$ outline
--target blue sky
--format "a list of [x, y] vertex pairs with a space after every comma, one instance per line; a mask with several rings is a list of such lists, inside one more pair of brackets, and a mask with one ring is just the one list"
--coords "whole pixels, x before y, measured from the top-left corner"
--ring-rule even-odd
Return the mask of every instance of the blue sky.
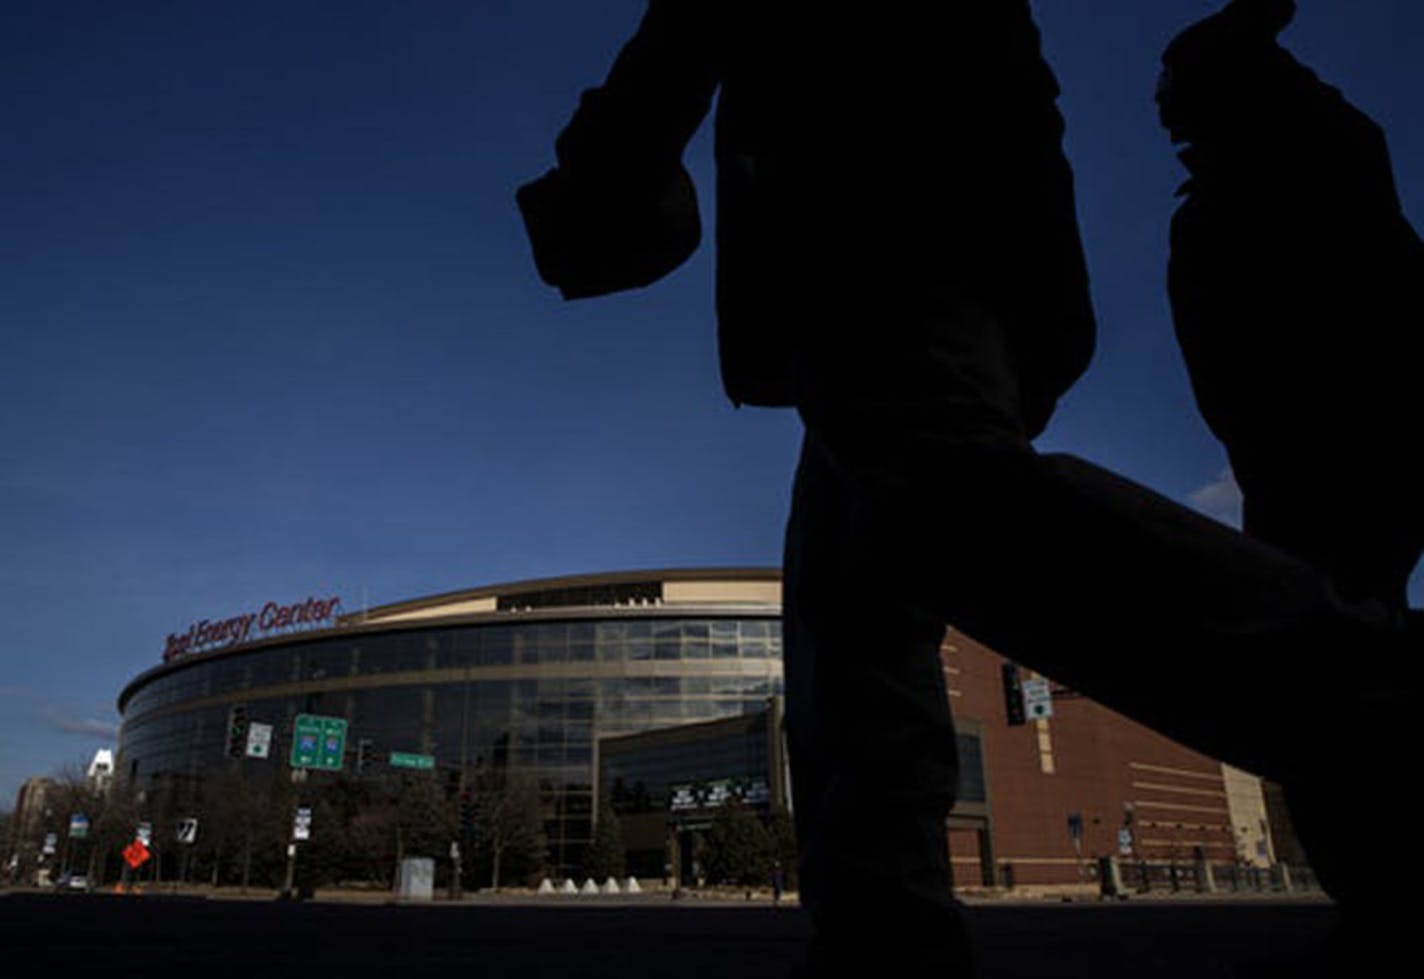
[[[639, 0], [525, 0], [102, 2], [8, 0], [0, 12], [0, 440], [0, 809], [25, 776], [88, 757], [117, 722], [113, 699], [127, 679], [158, 661], [166, 633], [277, 601], [340, 593], [349, 608], [510, 579], [620, 568], [777, 563], [799, 428], [789, 412], [732, 408], [721, 395], [714, 359], [710, 249], [652, 290], [568, 305], [536, 280], [511, 192], [550, 164], [552, 140], [582, 88], [597, 82], [643, 9]], [[1222, 453], [1195, 415], [1163, 294], [1167, 226], [1181, 172], [1150, 102], [1160, 51], [1174, 32], [1217, 6], [1202, 0], [1042, 0], [1034, 4], [1059, 79], [1100, 321], [1099, 354], [1040, 444], [1085, 455], [1170, 495], [1230, 517]], [[1285, 43], [1388, 129], [1404, 204], [1417, 225], [1424, 208], [1424, 124], [1413, 101], [1424, 87], [1424, 7], [1413, 0], [1305, 0]], [[710, 126], [687, 157], [711, 215]]]

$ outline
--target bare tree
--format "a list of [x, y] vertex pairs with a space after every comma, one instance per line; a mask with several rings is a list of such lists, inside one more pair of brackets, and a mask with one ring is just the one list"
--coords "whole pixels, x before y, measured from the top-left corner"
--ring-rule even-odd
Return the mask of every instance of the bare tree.
[[[110, 854], [121, 836], [131, 836], [136, 824], [131, 821], [125, 830], [118, 825], [133, 814], [125, 788], [111, 783], [102, 784], [90, 779], [82, 762], [66, 764], [52, 777], [46, 831], [55, 833], [60, 841], [59, 864], [72, 872], [81, 872], [94, 884], [99, 884]], [[87, 829], [77, 833], [71, 824], [77, 815], [87, 823]]]
[[545, 808], [538, 783], [531, 775], [503, 770], [490, 770], [477, 775], [475, 779], [476, 830], [480, 852], [489, 860], [491, 888], [499, 890], [502, 870], [510, 868], [527, 872], [544, 864], [547, 846], [544, 830]]

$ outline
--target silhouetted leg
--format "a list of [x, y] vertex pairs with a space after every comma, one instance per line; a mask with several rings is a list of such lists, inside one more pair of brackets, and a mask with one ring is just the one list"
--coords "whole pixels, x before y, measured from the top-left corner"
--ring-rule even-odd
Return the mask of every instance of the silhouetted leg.
[[[817, 929], [811, 956], [813, 971], [842, 975], [847, 966], [880, 966], [887, 960], [949, 977], [973, 972], [968, 941], [953, 897], [946, 824], [958, 778], [955, 739], [939, 653], [947, 619], [921, 598], [912, 564], [883, 562], [887, 535], [896, 532], [869, 487], [893, 484], [924, 429], [1017, 433], [1014, 378], [995, 368], [1004, 359], [997, 324], [983, 312], [943, 297], [925, 297], [923, 308], [890, 310], [884, 301], [863, 318], [906, 333], [904, 345], [876, 344], [851, 356], [826, 344], [806, 353], [802, 375], [812, 396], [801, 406], [806, 431], [788, 528], [784, 576], [786, 715], [801, 864], [801, 894]], [[933, 350], [916, 339], [947, 324], [954, 328]]]
[[[1356, 670], [1326, 670], [1337, 656], [1403, 658], [1404, 635], [1377, 604], [1347, 605], [1319, 572], [1301, 560], [1236, 532], [1119, 476], [1068, 455], [1042, 456], [1003, 423], [1013, 386], [1011, 362], [980, 317], [950, 314], [939, 328], [920, 331], [925, 347], [918, 355], [905, 353], [900, 386], [873, 379], [888, 363], [865, 364], [869, 382], [833, 377], [824, 386], [849, 395], [801, 408], [809, 429], [819, 432], [827, 460], [857, 500], [864, 559], [880, 569], [899, 569], [926, 610], [998, 650], [1197, 750], [1285, 783], [1314, 775], [1341, 747], [1322, 725], [1300, 724], [1301, 711], [1316, 710], [1324, 698], [1364, 724], [1377, 709], [1364, 698], [1389, 695], [1388, 681]], [[1208, 699], [1224, 683], [1255, 700], [1251, 711], [1217, 710]]]
[[1258, 484], [1238, 474], [1244, 489], [1243, 523], [1246, 534], [1290, 552], [1330, 575], [1342, 596], [1353, 601], [1380, 600], [1393, 612], [1402, 613], [1407, 606], [1407, 583], [1424, 547], [1424, 491], [1410, 472], [1390, 472], [1379, 458], [1360, 461], [1331, 459], [1330, 467], [1349, 477], [1350, 483], [1333, 485], [1315, 471], [1277, 472], [1269, 483]]
[[[913, 568], [922, 599], [939, 617], [998, 650], [1191, 747], [1260, 774], [1287, 781], [1333, 743], [1318, 726], [1298, 723], [1302, 712], [1329, 696], [1351, 704], [1354, 671], [1327, 672], [1332, 656], [1394, 652], [1403, 641], [1381, 610], [1344, 606], [1322, 576], [1301, 561], [1257, 542], [1131, 482], [1071, 456], [1039, 456], [1024, 444], [946, 440], [922, 457], [910, 491], [886, 485], [864, 489], [880, 517], [876, 562], [882, 566]], [[1222, 682], [1256, 700], [1251, 711], [1219, 710], [1210, 704], [1211, 693]]]
[[876, 531], [861, 504], [826, 461], [815, 434], [808, 431], [797, 476], [786, 543], [784, 652], [789, 752], [801, 864], [799, 891], [816, 927], [809, 961], [813, 975], [843, 975], [889, 961], [947, 977], [972, 974], [967, 938], [952, 898], [946, 823], [957, 779], [955, 740], [939, 655], [945, 625], [926, 609], [915, 607], [897, 572], [867, 560], [874, 548], [864, 535]]

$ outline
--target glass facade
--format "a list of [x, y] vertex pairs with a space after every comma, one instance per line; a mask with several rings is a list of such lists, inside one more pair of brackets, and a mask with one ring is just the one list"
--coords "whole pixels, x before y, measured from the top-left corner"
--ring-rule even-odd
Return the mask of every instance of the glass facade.
[[[676, 808], [672, 803], [671, 794], [679, 786], [720, 781], [750, 785], [758, 783], [764, 792], [770, 781], [771, 761], [766, 726], [765, 722], [744, 729], [681, 742], [639, 746], [632, 750], [611, 751], [605, 744], [601, 767], [601, 792], [619, 816], [652, 812], [666, 813]], [[769, 801], [764, 795], [752, 800], [752, 807], [764, 809]]]
[[274, 726], [270, 761], [245, 760], [245, 766], [286, 767], [293, 721], [298, 712], [339, 716], [348, 719], [347, 773], [360, 739], [369, 739], [379, 760], [396, 751], [435, 755], [437, 768], [447, 774], [503, 765], [535, 774], [544, 788], [552, 817], [547, 827], [551, 863], [561, 872], [576, 865], [589, 838], [596, 738], [756, 712], [782, 690], [780, 621], [770, 614], [764, 617], [623, 616], [571, 620], [476, 623], [316, 637], [180, 662], [130, 686], [122, 706], [119, 770], [140, 784], [159, 775], [202, 776], [227, 764], [228, 713], [234, 704], [243, 704], [249, 720]]

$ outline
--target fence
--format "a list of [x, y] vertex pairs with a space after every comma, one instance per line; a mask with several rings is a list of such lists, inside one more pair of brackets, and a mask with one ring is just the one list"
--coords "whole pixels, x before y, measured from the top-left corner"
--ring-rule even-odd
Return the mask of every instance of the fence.
[[1319, 885], [1309, 868], [1275, 864], [1265, 868], [1234, 863], [1155, 861], [1118, 861], [1114, 858], [1104, 858], [1093, 868], [1105, 894], [1116, 894], [1119, 883], [1124, 893], [1181, 892], [1208, 893], [1289, 893], [1319, 891]]

